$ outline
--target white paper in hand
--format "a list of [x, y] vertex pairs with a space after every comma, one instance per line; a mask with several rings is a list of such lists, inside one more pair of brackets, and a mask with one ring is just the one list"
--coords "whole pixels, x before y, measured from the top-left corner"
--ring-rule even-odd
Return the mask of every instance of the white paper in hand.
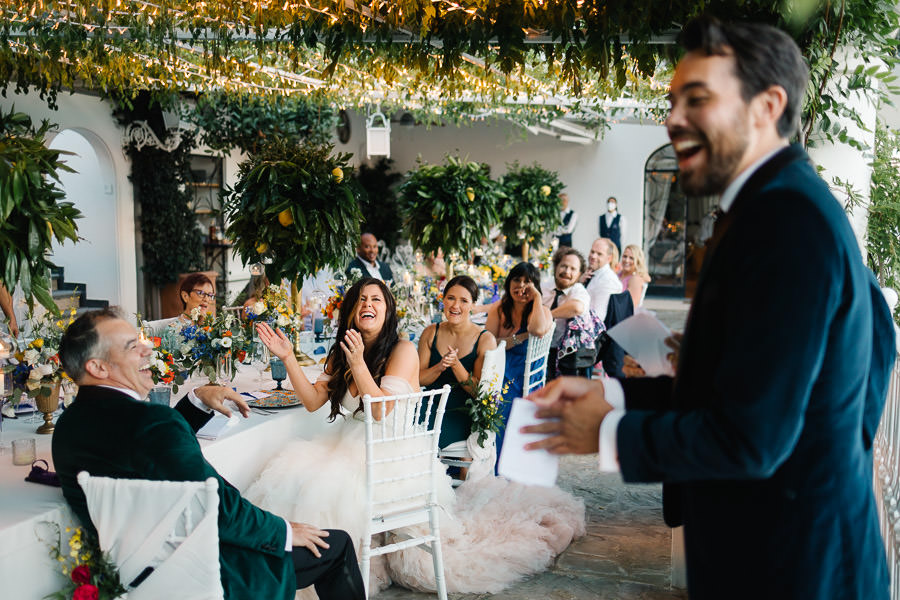
[[607, 334], [639, 363], [644, 370], [647, 376], [675, 375], [667, 356], [672, 351], [663, 341], [671, 335], [671, 331], [667, 326], [657, 319], [653, 313], [648, 311], [640, 311], [622, 321], [610, 329]]
[[524, 449], [525, 444], [542, 440], [548, 436], [544, 434], [524, 434], [519, 431], [524, 426], [539, 424], [545, 421], [534, 416], [538, 406], [534, 403], [522, 398], [515, 398], [513, 402], [506, 428], [501, 453], [498, 464], [498, 474], [510, 480], [525, 484], [551, 487], [555, 485], [558, 472], [558, 456], [543, 450], [528, 451]]

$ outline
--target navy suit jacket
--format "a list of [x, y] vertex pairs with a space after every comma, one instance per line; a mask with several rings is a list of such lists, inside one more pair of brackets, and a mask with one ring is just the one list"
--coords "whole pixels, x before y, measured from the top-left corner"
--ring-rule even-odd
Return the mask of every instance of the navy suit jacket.
[[285, 551], [287, 531], [284, 520], [251, 504], [205, 460], [194, 434], [211, 416], [196, 408], [185, 397], [175, 409], [137, 401], [119, 391], [103, 387], [84, 386], [79, 389], [75, 402], [60, 415], [52, 441], [53, 461], [59, 475], [64, 496], [83, 525], [95, 531], [88, 512], [84, 494], [76, 479], [78, 471], [85, 470], [93, 475], [119, 478], [183, 481], [202, 481], [212, 476], [218, 479], [220, 572], [226, 599], [294, 599], [296, 580], [291, 554]]
[[729, 211], [729, 224], [706, 258], [687, 322], [675, 379], [624, 380], [627, 411], [617, 429], [618, 458], [626, 482], [664, 481], [664, 517], [670, 525], [684, 524], [690, 599], [728, 599], [879, 600], [888, 598], [889, 581], [872, 488], [872, 441], [880, 419], [894, 352], [892, 320], [873, 277], [864, 264], [846, 215], [799, 147], [782, 149], [748, 179]]
[[[356, 268], [360, 270], [363, 277], [368, 277], [369, 273], [361, 259], [359, 257], [355, 257], [349, 264], [344, 273], [349, 277], [351, 269]], [[386, 262], [381, 261], [379, 264], [379, 270], [382, 280], [387, 282], [393, 280], [394, 276], [390, 267]]]

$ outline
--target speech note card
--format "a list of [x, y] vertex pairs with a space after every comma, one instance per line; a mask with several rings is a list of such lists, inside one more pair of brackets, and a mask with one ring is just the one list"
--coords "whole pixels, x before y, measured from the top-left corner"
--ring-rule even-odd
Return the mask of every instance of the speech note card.
[[667, 356], [672, 351], [663, 341], [671, 335], [671, 330], [664, 324], [650, 311], [639, 311], [614, 326], [608, 331], [608, 335], [639, 363], [644, 370], [647, 376], [675, 375]]
[[515, 398], [513, 402], [506, 428], [501, 453], [498, 464], [498, 474], [510, 480], [529, 485], [538, 485], [546, 487], [554, 486], [557, 478], [559, 457], [544, 450], [525, 450], [525, 444], [545, 439], [546, 434], [525, 434], [518, 431], [525, 426], [539, 424], [545, 420], [535, 417], [538, 406], [534, 403], [522, 398]]

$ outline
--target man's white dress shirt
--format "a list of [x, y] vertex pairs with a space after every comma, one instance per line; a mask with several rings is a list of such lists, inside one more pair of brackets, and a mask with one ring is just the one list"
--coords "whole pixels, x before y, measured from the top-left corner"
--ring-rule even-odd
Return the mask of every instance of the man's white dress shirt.
[[590, 297], [590, 308], [598, 315], [600, 319], [605, 321], [610, 295], [622, 292], [622, 284], [618, 277], [608, 263], [595, 272], [586, 287], [586, 289]]
[[[580, 316], [587, 317], [590, 309], [590, 304], [591, 298], [583, 284], [576, 283], [565, 290], [560, 290], [562, 294], [557, 302], [557, 306], [571, 299], [575, 299], [581, 301], [584, 308]], [[544, 283], [542, 281], [542, 304], [550, 309], [556, 296], [556, 292], [555, 281], [551, 281]], [[565, 332], [567, 318], [555, 318], [556, 326], [552, 340], [551, 347], [557, 348]]]

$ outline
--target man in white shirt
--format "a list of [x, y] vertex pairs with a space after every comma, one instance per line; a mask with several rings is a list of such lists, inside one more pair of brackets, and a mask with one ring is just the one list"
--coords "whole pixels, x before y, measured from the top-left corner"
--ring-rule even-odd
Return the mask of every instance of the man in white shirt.
[[610, 296], [623, 291], [621, 282], [611, 267], [614, 244], [609, 238], [598, 238], [593, 242], [588, 259], [589, 270], [586, 274], [586, 289], [590, 297], [590, 309], [594, 311], [600, 319], [605, 321]]
[[559, 197], [561, 205], [560, 214], [561, 224], [555, 233], [558, 241], [558, 247], [572, 247], [572, 235], [577, 224], [578, 216], [574, 210], [569, 208], [569, 196], [565, 193], [560, 193]]
[[553, 258], [554, 272], [554, 282], [542, 285], [542, 303], [549, 308], [556, 323], [548, 361], [547, 380], [551, 380], [559, 375], [556, 368], [556, 358], [561, 340], [565, 333], [569, 319], [579, 316], [587, 317], [590, 309], [590, 296], [584, 286], [580, 283], [585, 267], [584, 257], [575, 248], [563, 247], [555, 253]]

